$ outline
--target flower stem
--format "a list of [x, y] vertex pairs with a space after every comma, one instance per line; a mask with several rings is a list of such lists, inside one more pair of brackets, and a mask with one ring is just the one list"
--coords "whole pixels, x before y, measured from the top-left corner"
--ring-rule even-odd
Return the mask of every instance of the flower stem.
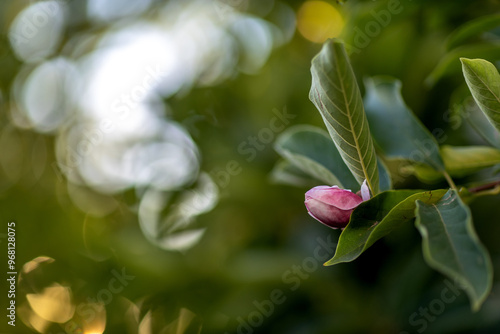
[[444, 170], [443, 174], [446, 180], [452, 189], [456, 190], [458, 193], [458, 189], [450, 175], [445, 171]]

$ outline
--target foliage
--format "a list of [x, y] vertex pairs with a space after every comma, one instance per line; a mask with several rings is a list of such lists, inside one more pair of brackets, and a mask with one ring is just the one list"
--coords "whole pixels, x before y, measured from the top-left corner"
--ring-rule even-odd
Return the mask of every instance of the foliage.
[[[440, 149], [436, 140], [414, 115], [405, 104], [401, 95], [401, 82], [390, 78], [370, 78], [365, 80], [366, 94], [363, 107], [359, 89], [343, 43], [339, 40], [328, 40], [312, 62], [312, 85], [310, 98], [318, 109], [337, 149], [326, 143], [323, 134], [321, 143], [307, 139], [319, 135], [320, 131], [302, 126], [300, 136], [296, 129], [290, 130], [280, 136], [277, 147], [283, 157], [309, 175], [324, 182], [339, 179], [337, 185], [342, 187], [345, 173], [345, 166], [359, 182], [366, 178], [375, 197], [355, 207], [348, 224], [340, 235], [335, 256], [324, 264], [329, 265], [353, 261], [377, 241], [401, 225], [414, 221], [423, 238], [424, 258], [429, 265], [455, 281], [459, 281], [469, 296], [472, 309], [477, 311], [491, 291], [493, 271], [490, 257], [474, 231], [470, 210], [460, 197], [469, 198], [479, 196], [460, 185], [456, 186], [450, 176], [465, 176], [500, 163], [498, 150], [491, 147], [458, 147], [444, 146]], [[500, 131], [500, 77], [494, 65], [484, 60], [472, 60], [461, 58], [465, 78], [474, 98], [491, 123]], [[381, 156], [385, 159], [404, 159], [418, 175], [425, 179], [435, 180], [442, 176], [449, 182], [450, 190], [419, 191], [415, 190], [387, 190], [378, 194], [378, 173], [372, 136]], [[289, 142], [292, 137], [294, 141], [291, 146], [320, 158], [314, 160], [314, 168], [304, 165], [304, 157], [283, 153], [283, 142]], [[317, 177], [316, 169], [327, 175], [329, 170], [338, 177]], [[466, 37], [460, 32], [453, 37], [453, 44]], [[345, 164], [344, 168], [339, 165], [339, 152]], [[485, 180], [482, 185], [488, 185], [490, 181]]]
[[[498, 68], [500, 57], [499, 0], [384, 0], [313, 1], [295, 0], [163, 0], [147, 1], [55, 0], [5, 0], [0, 2], [0, 147], [0, 243], [3, 264], [7, 264], [7, 222], [16, 223], [16, 328], [1, 322], [0, 333], [104, 333], [108, 334], [207, 333], [500, 333], [499, 295], [500, 133], [494, 125], [494, 100], [483, 101], [484, 113], [473, 96], [491, 98], [495, 91], [495, 72], [481, 58]], [[346, 229], [337, 231], [312, 220], [303, 205], [304, 193], [315, 186], [336, 184], [357, 193], [366, 173], [374, 182], [372, 199], [359, 205]], [[328, 100], [349, 108], [352, 127], [340, 128]], [[482, 62], [489, 81], [472, 93], [467, 83], [480, 84], [475, 67]], [[314, 86], [321, 114], [308, 97], [312, 84], [311, 61], [316, 55]], [[330, 85], [326, 77], [336, 73], [348, 77], [349, 86]], [[453, 238], [445, 240], [441, 231], [456, 223]], [[331, 67], [327, 53], [334, 55], [343, 68]], [[469, 78], [465, 81], [461, 58], [468, 59]], [[484, 267], [467, 257], [468, 253], [484, 259]], [[0, 297], [4, 320], [9, 299]], [[366, 170], [353, 174], [348, 166], [364, 166]], [[0, 284], [2, 294], [10, 289], [5, 278]], [[322, 46], [327, 37], [336, 37], [336, 43]], [[452, 198], [453, 214], [443, 211]], [[363, 141], [353, 141], [361, 128]], [[451, 248], [458, 239], [464, 248]], [[459, 192], [448, 192], [454, 182]], [[447, 261], [456, 254], [461, 261]]]

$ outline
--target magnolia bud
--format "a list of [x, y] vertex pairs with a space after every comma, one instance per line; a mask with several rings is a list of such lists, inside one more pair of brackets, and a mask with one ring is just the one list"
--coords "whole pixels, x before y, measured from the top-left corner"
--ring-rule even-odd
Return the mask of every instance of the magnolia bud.
[[309, 214], [318, 221], [332, 228], [344, 228], [348, 223], [353, 210], [362, 202], [370, 198], [368, 187], [364, 181], [361, 191], [363, 198], [354, 193], [349, 190], [341, 189], [336, 186], [331, 187], [327, 186], [318, 186], [311, 189], [305, 194], [305, 204]]

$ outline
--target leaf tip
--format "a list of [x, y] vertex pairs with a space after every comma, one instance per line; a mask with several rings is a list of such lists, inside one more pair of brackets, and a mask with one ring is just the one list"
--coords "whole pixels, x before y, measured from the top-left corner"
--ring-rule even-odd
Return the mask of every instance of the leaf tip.
[[335, 262], [334, 258], [331, 259], [323, 263], [323, 266], [327, 267], [336, 264], [336, 260]]
[[463, 66], [464, 65], [469, 64], [473, 61], [471, 59], [463, 57], [461, 57], [459, 58]]

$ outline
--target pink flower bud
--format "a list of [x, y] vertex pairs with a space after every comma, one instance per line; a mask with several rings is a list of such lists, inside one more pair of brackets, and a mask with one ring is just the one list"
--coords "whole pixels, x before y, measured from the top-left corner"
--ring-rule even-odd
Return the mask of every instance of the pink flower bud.
[[327, 186], [318, 186], [311, 189], [305, 194], [305, 204], [309, 214], [318, 221], [332, 228], [343, 228], [348, 224], [352, 211], [362, 202], [370, 198], [369, 190], [364, 181], [361, 192], [363, 198], [348, 190], [341, 189], [336, 186], [331, 187]]

